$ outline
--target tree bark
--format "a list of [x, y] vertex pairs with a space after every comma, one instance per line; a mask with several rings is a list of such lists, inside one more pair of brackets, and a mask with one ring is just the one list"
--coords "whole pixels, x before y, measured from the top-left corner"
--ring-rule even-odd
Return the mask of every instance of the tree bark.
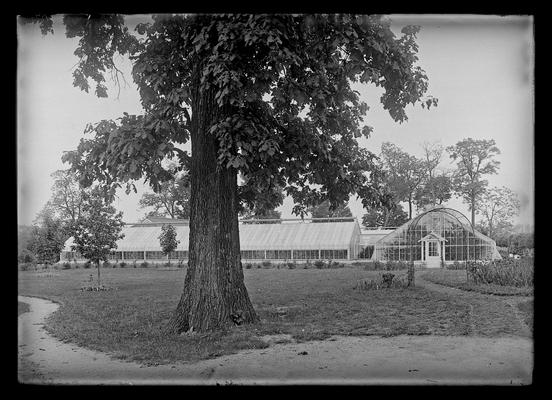
[[192, 147], [189, 251], [188, 267], [181, 298], [167, 328], [170, 333], [213, 331], [228, 326], [256, 322], [258, 318], [254, 310], [245, 286], [240, 251], [238, 217], [237, 180], [237, 169], [217, 165], [218, 143], [216, 137], [208, 132], [211, 125], [222, 117], [223, 110], [217, 106], [214, 97], [214, 90], [207, 90], [200, 93], [196, 92], [192, 106], [191, 143]]
[[101, 284], [100, 283], [100, 265], [99, 261], [96, 262], [97, 268], [97, 272], [98, 276], [97, 281], [98, 279], [98, 286], [99, 288]]

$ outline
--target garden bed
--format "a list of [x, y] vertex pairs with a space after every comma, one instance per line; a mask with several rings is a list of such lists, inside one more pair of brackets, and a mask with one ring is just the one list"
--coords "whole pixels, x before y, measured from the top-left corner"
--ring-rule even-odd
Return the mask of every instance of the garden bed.
[[472, 282], [467, 282], [466, 270], [447, 270], [440, 269], [436, 270], [425, 270], [422, 277], [431, 282], [468, 291], [472, 291], [485, 294], [489, 294], [501, 296], [532, 296], [534, 292], [533, 287], [523, 287], [507, 286], [492, 284], [476, 284]]

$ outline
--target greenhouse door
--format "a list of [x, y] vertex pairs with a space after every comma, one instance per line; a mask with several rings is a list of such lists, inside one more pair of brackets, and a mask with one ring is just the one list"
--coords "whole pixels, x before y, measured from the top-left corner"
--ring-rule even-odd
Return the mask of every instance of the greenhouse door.
[[428, 240], [423, 242], [425, 249], [425, 259], [427, 268], [440, 268], [441, 257], [442, 243], [438, 240]]

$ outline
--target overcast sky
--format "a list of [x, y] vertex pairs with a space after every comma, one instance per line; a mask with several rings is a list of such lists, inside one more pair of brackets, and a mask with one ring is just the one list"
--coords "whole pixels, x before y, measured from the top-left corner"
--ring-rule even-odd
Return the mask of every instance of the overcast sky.
[[[394, 122], [378, 101], [381, 93], [377, 88], [362, 85], [357, 88], [370, 107], [364, 122], [375, 128], [371, 138], [361, 140], [361, 145], [378, 154], [382, 142], [389, 141], [416, 156], [422, 156], [422, 142], [437, 142], [448, 147], [465, 138], [494, 139], [501, 153], [497, 158], [500, 162], [499, 174], [487, 177], [491, 186], [507, 186], [518, 194], [523, 207], [516, 222], [533, 224], [534, 215], [534, 146], [533, 22], [530, 17], [468, 16], [433, 16], [393, 15], [393, 31], [399, 33], [402, 26], [409, 24], [421, 25], [422, 29], [418, 36], [420, 66], [426, 71], [429, 78], [429, 93], [439, 99], [439, 107], [428, 110], [417, 106], [407, 108], [409, 120], [401, 124]], [[131, 114], [141, 112], [138, 93], [130, 75], [130, 63], [121, 57], [119, 67], [124, 71], [128, 86], [122, 87], [118, 97], [116, 88], [111, 88], [108, 99], [99, 99], [72, 86], [72, 68], [78, 60], [73, 54], [77, 40], [65, 38], [60, 16], [55, 17], [54, 35], [42, 36], [37, 25], [18, 25], [17, 133], [18, 181], [18, 224], [30, 224], [49, 198], [52, 181], [50, 174], [56, 170], [68, 168], [61, 161], [62, 152], [75, 149], [88, 122], [118, 118], [125, 111]], [[122, 190], [114, 205], [124, 212], [124, 221], [133, 222], [143, 218], [145, 211], [138, 208], [138, 200], [148, 188], [138, 184], [138, 194], [126, 195]], [[353, 197], [348, 205], [359, 220], [364, 212], [360, 202]], [[280, 210], [283, 218], [291, 218], [292, 199], [286, 199]], [[457, 198], [447, 204], [469, 215], [466, 205]], [[455, 168], [446, 153], [440, 166], [443, 170]], [[126, 18], [131, 24], [143, 17], [135, 16]]]

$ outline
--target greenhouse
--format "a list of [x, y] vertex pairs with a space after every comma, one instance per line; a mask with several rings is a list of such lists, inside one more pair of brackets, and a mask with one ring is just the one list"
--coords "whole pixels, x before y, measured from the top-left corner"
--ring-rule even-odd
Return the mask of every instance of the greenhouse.
[[[347, 260], [356, 259], [359, 251], [360, 226], [355, 218], [348, 218], [330, 219], [279, 220], [275, 221], [259, 220], [240, 221], [239, 227], [240, 235], [240, 245], [242, 261], [247, 262], [266, 260], [315, 260], [320, 259]], [[166, 219], [162, 221], [147, 220], [136, 224], [127, 224], [123, 229], [124, 238], [117, 241], [117, 249], [110, 254], [109, 259], [116, 261], [144, 261], [153, 262], [166, 261], [167, 257], [162, 253], [159, 240], [163, 223], [171, 223], [176, 229], [179, 243], [176, 251], [170, 254], [170, 260], [188, 260], [189, 225], [187, 221]], [[85, 261], [82, 257], [71, 249], [74, 240], [70, 237], [66, 242], [59, 261]]]
[[438, 267], [443, 263], [451, 263], [457, 261], [501, 259], [494, 241], [473, 228], [469, 220], [461, 213], [453, 209], [442, 207], [437, 207], [424, 212], [378, 240], [375, 244], [371, 259], [379, 261], [412, 261], [418, 264], [423, 264], [428, 267]]

